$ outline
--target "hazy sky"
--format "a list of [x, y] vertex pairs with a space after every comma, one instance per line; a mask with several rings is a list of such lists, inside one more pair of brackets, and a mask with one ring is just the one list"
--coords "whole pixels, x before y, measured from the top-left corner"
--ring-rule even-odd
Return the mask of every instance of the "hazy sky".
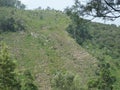
[[[74, 4], [74, 0], [19, 0], [27, 6], [27, 9], [35, 9], [39, 7], [39, 6], [43, 8], [47, 8], [49, 6], [51, 8], [53, 8], [57, 10], [64, 10], [64, 8], [66, 8], [68, 6], [72, 6]], [[112, 21], [106, 21], [105, 23], [110, 23], [118, 25], [120, 25], [120, 19], [118, 19], [115, 21], [110, 22]], [[93, 21], [99, 22], [103, 22], [104, 23], [104, 21], [99, 20], [101, 19], [96, 19]], [[84, 2], [86, 1], [84, 0], [80, 0]]]
[[45, 8], [49, 6], [49, 7], [59, 10], [64, 10], [65, 7], [73, 5], [74, 1], [75, 0], [19, 0], [27, 6], [27, 9], [34, 9], [40, 6], [40, 7]]

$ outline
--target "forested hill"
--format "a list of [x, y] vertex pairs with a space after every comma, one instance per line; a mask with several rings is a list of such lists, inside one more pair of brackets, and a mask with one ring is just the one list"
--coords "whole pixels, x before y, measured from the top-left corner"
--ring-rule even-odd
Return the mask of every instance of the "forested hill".
[[82, 46], [87, 49], [89, 53], [90, 53], [94, 56], [99, 59], [99, 57], [102, 57], [105, 61], [109, 63], [111, 67], [111, 74], [115, 76], [116, 77], [116, 81], [114, 85], [114, 89], [112, 90], [119, 90], [120, 88], [119, 86], [120, 82], [120, 75], [119, 77], [120, 71], [120, 27], [118, 27], [115, 25], [107, 25], [96, 23], [91, 23], [89, 27], [90, 33], [90, 34], [92, 37], [92, 38], [84, 42], [84, 44]]
[[[111, 90], [119, 90], [120, 78], [119, 76], [120, 72], [120, 39], [120, 27], [116, 27], [118, 26], [111, 24], [113, 25], [107, 25], [99, 23], [91, 22], [88, 21], [78, 17], [75, 15], [71, 15], [75, 17], [71, 17], [72, 21], [67, 28], [67, 30], [71, 36], [72, 37], [76, 40], [76, 42], [89, 52], [92, 55], [97, 58], [99, 62], [98, 67], [100, 69], [103, 71], [101, 73], [103, 73], [107, 72], [106, 75], [109, 71], [107, 78], [110, 77], [109, 75], [114, 75], [116, 79], [116, 81], [114, 78], [113, 81], [115, 80], [114, 87], [115, 88]], [[100, 83], [96, 83], [98, 86], [98, 87], [94, 84], [93, 83], [93, 87], [99, 88], [99, 84], [101, 87], [102, 85], [102, 84], [100, 80], [102, 80], [104, 81], [105, 76], [101, 74], [95, 74], [99, 77], [104, 79], [98, 79], [98, 82]], [[112, 79], [109, 78], [108, 81], [105, 81], [107, 85], [106, 84], [106, 88], [111, 86], [109, 86], [109, 85], [114, 83], [109, 83], [109, 80], [113, 79], [111, 78]], [[101, 67], [100, 67], [101, 65], [104, 69], [102, 70]], [[112, 85], [111, 85], [112, 87], [114, 86]], [[104, 85], [103, 86], [105, 89]], [[107, 71], [105, 71], [106, 69]], [[112, 82], [111, 80], [110, 82]], [[102, 90], [104, 90], [103, 88]]]
[[[89, 23], [89, 33], [91, 37], [91, 39], [87, 38], [80, 46], [75, 39], [70, 36], [72, 36], [68, 31], [69, 24], [71, 24], [71, 20], [70, 19], [67, 15], [62, 12], [54, 10], [19, 10], [14, 8], [0, 7], [0, 41], [4, 42], [8, 45], [10, 53], [11, 53], [14, 58], [17, 62], [17, 67], [16, 71], [18, 72], [22, 72], [26, 70], [30, 71], [34, 77], [35, 81], [34, 83], [38, 86], [39, 90], [79, 90], [84, 89], [86, 90], [87, 88], [88, 81], [92, 78], [96, 77], [95, 72], [98, 62], [96, 55], [99, 56], [102, 51], [102, 55], [107, 52], [105, 58], [109, 59], [113, 58], [118, 61], [119, 53], [120, 53], [118, 47], [119, 49], [119, 36], [120, 31], [119, 30], [120, 28], [115, 26], [106, 25], [95, 23]], [[118, 73], [119, 74], [118, 68], [120, 67], [119, 64], [112, 63], [110, 64], [116, 67], [112, 68], [116, 70], [117, 71], [112, 70], [114, 74]], [[110, 51], [116, 49], [116, 52], [115, 52], [111, 53]], [[116, 88], [118, 88], [119, 81], [118, 83], [117, 81]], [[105, 48], [106, 52], [103, 52]], [[119, 76], [116, 78], [120, 79]], [[117, 53], [113, 55], [112, 57], [113, 53]], [[78, 36], [77, 38], [81, 39]], [[112, 60], [109, 61], [112, 62]], [[112, 42], [114, 41], [115, 43]], [[111, 48], [114, 47], [116, 48]], [[115, 66], [118, 65], [117, 67]]]

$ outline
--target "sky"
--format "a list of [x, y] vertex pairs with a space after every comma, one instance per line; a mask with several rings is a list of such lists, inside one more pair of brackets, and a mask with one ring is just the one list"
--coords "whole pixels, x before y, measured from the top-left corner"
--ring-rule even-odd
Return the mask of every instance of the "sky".
[[[74, 4], [74, 0], [19, 0], [26, 5], [27, 9], [35, 9], [39, 7], [43, 8], [44, 9], [48, 7], [49, 5], [50, 8], [54, 8], [54, 9], [63, 11], [68, 5], [69, 7], [73, 5]], [[95, 22], [99, 22], [107, 24], [117, 24], [115, 25], [120, 26], [120, 18], [114, 21], [106, 21], [104, 22], [103, 20], [97, 19], [92, 20]], [[84, 0], [80, 0], [84, 2], [86, 1]]]
[[47, 8], [49, 6], [51, 8], [53, 8], [57, 10], [62, 10], [63, 11], [65, 7], [70, 6], [74, 4], [74, 0], [19, 0], [27, 6], [27, 9], [35, 9], [39, 7], [39, 6], [43, 8]]

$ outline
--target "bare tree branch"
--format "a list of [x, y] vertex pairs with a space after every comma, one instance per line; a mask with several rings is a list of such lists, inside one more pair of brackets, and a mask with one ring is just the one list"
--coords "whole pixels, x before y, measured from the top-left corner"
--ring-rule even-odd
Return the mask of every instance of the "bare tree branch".
[[115, 11], [120, 12], [120, 9], [117, 9], [115, 8], [111, 5], [105, 0], [104, 0], [106, 4], [110, 7]]

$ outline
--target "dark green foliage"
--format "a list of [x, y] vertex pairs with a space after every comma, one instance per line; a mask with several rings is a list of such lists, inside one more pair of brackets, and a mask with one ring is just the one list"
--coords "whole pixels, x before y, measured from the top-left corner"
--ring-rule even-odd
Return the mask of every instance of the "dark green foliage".
[[[75, 78], [76, 76], [74, 74], [67, 72], [66, 73], [62, 72], [58, 71], [60, 72], [55, 73], [55, 74], [52, 79], [51, 81], [52, 87], [54, 90], [79, 90], [79, 87], [81, 86], [76, 86], [75, 83]], [[80, 83], [78, 82], [77, 82], [78, 84]], [[77, 77], [77, 79], [78, 79], [78, 78]]]
[[87, 39], [91, 39], [91, 37], [89, 33], [88, 28], [89, 27], [87, 23], [88, 23], [87, 20], [85, 20], [81, 18], [77, 15], [78, 14], [71, 11], [69, 9], [66, 11], [67, 15], [69, 15], [72, 21], [72, 23], [68, 26], [67, 30], [71, 35], [79, 44], [83, 44], [83, 41], [84, 43]]
[[20, 9], [25, 9], [25, 5], [20, 2], [22, 1], [16, 0], [0, 0], [0, 7], [12, 7]]
[[106, 26], [102, 24], [96, 24], [98, 23], [94, 24], [96, 23], [90, 23], [89, 31], [91, 32], [92, 39], [88, 39], [89, 42], [85, 42], [83, 46], [84, 47], [88, 49], [90, 52], [92, 48], [92, 51], [95, 51], [93, 52], [97, 51], [97, 53], [93, 53], [97, 58], [97, 55], [95, 54], [99, 53], [98, 48], [100, 51], [102, 56], [103, 55], [105, 57], [111, 56], [110, 57], [112, 58], [110, 59], [114, 61], [112, 62], [116, 62], [116, 61], [118, 62], [120, 58], [120, 47], [119, 43], [120, 41], [119, 37], [120, 39], [120, 34], [119, 27], [117, 27], [114, 25], [106, 25]]
[[116, 77], [112, 76], [110, 72], [110, 70], [111, 68], [109, 63], [105, 63], [104, 61], [100, 61], [100, 65], [99, 63], [98, 68], [96, 72], [97, 78], [94, 80], [89, 81], [88, 83], [88, 87], [89, 89], [92, 88], [97, 88], [99, 90], [113, 90], [113, 84], [115, 83], [116, 79]]
[[[71, 34], [74, 39], [94, 56], [99, 60], [98, 56], [99, 57], [104, 57], [104, 60], [108, 62], [111, 66], [111, 72], [119, 80], [115, 82], [117, 83], [116, 86], [113, 88], [119, 89], [117, 85], [118, 84], [120, 84], [119, 79], [118, 73], [116, 72], [119, 72], [120, 64], [120, 46], [120, 32], [119, 30], [120, 28], [114, 25], [107, 25], [95, 23], [92, 23], [88, 21], [85, 22], [85, 21], [83, 18], [84, 22], [80, 20], [83, 20], [78, 18], [80, 14], [77, 10], [77, 4], [79, 7], [79, 5], [77, 2], [74, 7], [66, 9], [66, 12], [70, 17], [72, 21], [68, 28], [68, 32]], [[96, 81], [90, 83], [94, 84], [92, 85], [95, 86], [98, 80]], [[104, 73], [106, 76], [110, 74], [109, 69], [108, 72]], [[110, 81], [110, 79], [113, 77], [108, 77]], [[76, 15], [78, 15], [78, 17], [74, 16]], [[100, 81], [99, 83], [101, 83]], [[74, 12], [74, 15], [73, 14]], [[90, 85], [91, 87], [91, 84]]]
[[24, 80], [22, 83], [23, 83], [22, 86], [22, 90], [38, 90], [38, 87], [34, 84], [33, 80], [34, 82], [34, 79], [30, 72], [31, 71], [25, 71], [23, 75], [24, 77], [23, 81]]
[[[33, 77], [29, 71], [25, 71], [23, 75], [21, 72], [18, 76], [18, 73], [15, 72], [16, 67], [16, 63], [13, 61], [8, 52], [8, 50], [7, 46], [3, 43], [1, 44], [0, 45], [0, 90], [38, 90], [37, 86], [32, 82], [34, 81]], [[19, 78], [22, 77], [24, 78]]]
[[21, 88], [20, 82], [19, 82], [17, 78], [17, 74], [15, 72], [16, 65], [12, 59], [11, 58], [8, 52], [8, 49], [6, 45], [2, 43], [1, 45], [0, 43], [0, 90], [20, 90]]
[[[119, 72], [120, 70], [119, 71], [120, 65], [120, 49], [119, 45], [120, 47], [119, 39], [120, 41], [119, 37], [120, 39], [120, 34], [119, 30], [120, 28], [112, 25], [106, 25], [106, 26], [102, 24], [92, 23], [88, 23], [89, 25], [89, 33], [91, 37], [92, 38], [88, 38], [81, 44], [85, 49], [99, 60], [98, 56], [99, 57], [104, 57], [104, 60], [108, 62], [109, 62], [109, 63], [111, 66], [111, 73], [115, 75], [114, 76], [118, 79], [116, 82], [117, 83], [116, 86], [114, 88], [116, 87], [116, 89], [120, 89], [119, 88], [117, 85], [118, 83], [118, 86], [120, 82], [119, 81], [119, 77], [117, 72]], [[76, 41], [78, 39], [79, 41], [81, 37], [78, 35], [78, 37], [76, 37]], [[105, 74], [108, 74], [109, 76], [109, 71], [108, 73], [107, 70]], [[72, 29], [71, 31], [73, 30], [72, 27], [72, 25], [70, 29]], [[96, 85], [94, 82], [93, 86]], [[74, 33], [73, 31], [72, 33]], [[109, 78], [111, 78], [110, 76]]]
[[119, 4], [120, 6], [120, 1], [118, 0], [88, 0], [83, 3], [85, 4], [81, 3], [84, 1], [78, 0], [74, 0], [75, 2], [73, 6], [72, 7], [74, 10], [75, 11], [78, 13], [80, 14], [78, 15], [85, 16], [90, 16], [95, 18], [98, 17], [103, 19], [104, 21], [106, 19], [113, 20], [120, 17], [120, 13], [119, 15], [120, 10], [119, 7], [120, 9]]
[[[120, 89], [119, 88], [117, 85], [118, 83], [118, 86], [120, 82], [119, 81], [119, 77], [117, 72], [119, 72], [120, 64], [119, 65], [120, 61], [119, 62], [120, 58], [120, 52], [119, 52], [120, 50], [119, 45], [120, 47], [119, 42], [120, 42], [119, 39], [120, 38], [119, 35], [120, 37], [119, 27], [117, 27], [114, 25], [115, 26], [111, 25], [106, 25], [106, 26], [102, 24], [93, 23], [89, 23], [89, 29], [90, 35], [93, 37], [90, 39], [88, 39], [84, 42], [83, 42], [82, 46], [87, 50], [94, 56], [99, 60], [98, 56], [99, 57], [104, 57], [104, 60], [108, 62], [109, 62], [109, 63], [111, 66], [111, 73], [115, 75], [114, 76], [118, 79], [115, 84], [116, 84], [116, 86], [114, 88], [116, 87], [116, 89]], [[109, 75], [109, 72], [107, 72], [105, 73]]]
[[0, 0], [0, 4], [1, 8], [3, 6], [11, 7], [14, 7], [15, 3], [16, 0]]
[[8, 17], [10, 18], [5, 18], [1, 21], [0, 25], [0, 29], [4, 32], [7, 31], [11, 31], [15, 32], [16, 31], [20, 31], [25, 30], [25, 24], [23, 20], [12, 17]]
[[[120, 44], [119, 42], [120, 35], [119, 28], [114, 25], [106, 25], [106, 26], [103, 24], [92, 23], [88, 21], [83, 20], [85, 19], [80, 19], [78, 15], [79, 15], [79, 11], [78, 13], [75, 8], [70, 9], [68, 8], [67, 7], [66, 12], [70, 17], [72, 21], [72, 22], [68, 27], [67, 29], [68, 31], [77, 42], [89, 51], [89, 53], [90, 53], [94, 56], [99, 60], [98, 56], [99, 57], [100, 56], [104, 57], [105, 62], [106, 61], [110, 61], [109, 62], [111, 65], [111, 69], [115, 69], [113, 70], [115, 71], [111, 70], [112, 73], [113, 71], [116, 77], [120, 77], [117, 75], [117, 71], [120, 71], [119, 69], [120, 67], [119, 61], [120, 59], [120, 46], [119, 48]], [[109, 71], [108, 73], [107, 70], [105, 74], [108, 74], [109, 76]], [[117, 83], [120, 83], [118, 80]], [[92, 84], [95, 85], [97, 84]]]

